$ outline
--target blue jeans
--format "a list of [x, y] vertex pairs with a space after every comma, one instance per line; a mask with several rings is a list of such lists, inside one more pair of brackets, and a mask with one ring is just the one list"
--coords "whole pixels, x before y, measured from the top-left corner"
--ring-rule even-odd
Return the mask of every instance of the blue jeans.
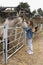
[[33, 51], [32, 39], [28, 39], [28, 43], [29, 51]]

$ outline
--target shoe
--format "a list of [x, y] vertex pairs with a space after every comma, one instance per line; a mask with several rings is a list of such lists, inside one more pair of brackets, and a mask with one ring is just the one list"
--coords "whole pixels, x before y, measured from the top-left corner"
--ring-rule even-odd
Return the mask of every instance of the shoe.
[[26, 52], [29, 54], [33, 54], [33, 51], [30, 50]]

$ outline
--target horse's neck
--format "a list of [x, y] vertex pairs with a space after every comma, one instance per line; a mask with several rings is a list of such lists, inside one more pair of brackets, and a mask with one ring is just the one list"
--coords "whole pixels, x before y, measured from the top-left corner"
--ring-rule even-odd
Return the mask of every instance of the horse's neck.
[[21, 17], [19, 17], [12, 20], [9, 20], [8, 18], [5, 20], [4, 25], [8, 25], [10, 27], [17, 25], [15, 24], [22, 21]]

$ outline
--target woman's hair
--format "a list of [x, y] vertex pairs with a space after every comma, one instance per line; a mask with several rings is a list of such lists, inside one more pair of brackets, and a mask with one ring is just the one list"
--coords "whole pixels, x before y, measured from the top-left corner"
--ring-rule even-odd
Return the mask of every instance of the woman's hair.
[[30, 25], [33, 27], [34, 26], [33, 21], [30, 21]]

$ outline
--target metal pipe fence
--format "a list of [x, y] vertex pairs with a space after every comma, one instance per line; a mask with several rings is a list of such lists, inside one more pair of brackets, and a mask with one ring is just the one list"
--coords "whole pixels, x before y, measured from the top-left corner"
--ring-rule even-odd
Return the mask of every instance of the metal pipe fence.
[[[2, 40], [0, 40], [0, 46], [2, 43], [2, 50], [0, 52], [0, 56], [2, 53], [3, 57], [3, 63], [7, 64], [5, 63], [7, 63], [9, 58], [11, 57], [20, 49], [26, 44], [26, 32], [20, 27], [11, 27], [7, 28], [9, 27], [5, 25], [6, 26], [0, 26], [0, 30], [2, 27], [3, 33]], [[39, 29], [40, 27], [43, 31], [43, 25], [39, 24]], [[10, 29], [11, 31], [10, 33], [12, 33], [11, 35], [9, 34]], [[13, 34], [12, 31], [13, 29], [14, 31], [14, 32]], [[8, 41], [9, 39], [9, 43]], [[13, 40], [12, 41], [12, 39], [13, 39]]]
[[[0, 42], [0, 45], [2, 43], [3, 50], [0, 52], [0, 54], [3, 54], [3, 63], [6, 64], [7, 63], [9, 58], [12, 56], [20, 49], [25, 45], [25, 42], [24, 41], [26, 40], [24, 34], [25, 36], [24, 30], [20, 27], [11, 27], [7, 28], [9, 27], [5, 25], [6, 26], [0, 26], [0, 28], [3, 28], [3, 38]], [[15, 30], [14, 33], [15, 34], [9, 35], [8, 36], [8, 32], [11, 30]], [[9, 37], [12, 38], [12, 37], [15, 39], [12, 40], [11, 38], [9, 42], [8, 43]], [[18, 29], [22, 29], [22, 31], [18, 31]], [[10, 33], [12, 33], [11, 31]], [[15, 37], [13, 37], [13, 36], [14, 36]], [[10, 46], [11, 46], [11, 47], [10, 48]], [[10, 52], [11, 52], [11, 53], [10, 54]]]

